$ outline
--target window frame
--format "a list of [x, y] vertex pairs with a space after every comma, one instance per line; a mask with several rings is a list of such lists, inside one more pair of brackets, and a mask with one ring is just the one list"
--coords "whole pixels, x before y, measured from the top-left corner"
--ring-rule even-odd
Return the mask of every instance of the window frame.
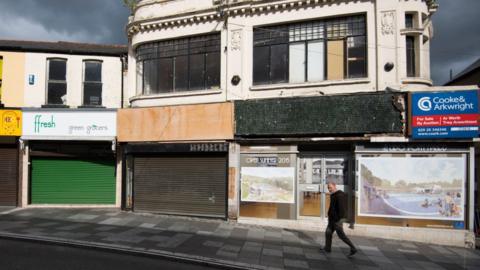
[[[82, 106], [85, 107], [102, 107], [103, 105], [103, 60], [97, 59], [83, 59], [82, 64]], [[99, 104], [95, 105], [85, 103], [85, 86], [86, 82], [88, 84], [99, 84], [100, 86], [100, 100]], [[100, 81], [86, 81], [86, 64], [88, 63], [95, 63], [100, 64]]]
[[[272, 33], [268, 38], [268, 31], [277, 31], [276, 29], [285, 29], [286, 36], [285, 41], [280, 44], [287, 44], [288, 48], [286, 56], [287, 57], [285, 69], [287, 73], [286, 80], [282, 82], [277, 82], [272, 79], [272, 73], [270, 63], [263, 65], [268, 68], [267, 74], [257, 74], [256, 68], [257, 64], [253, 64], [252, 75], [252, 86], [273, 85], [282, 83], [297, 84], [300, 82], [290, 82], [290, 50], [290, 45], [304, 44], [305, 55], [303, 67], [304, 69], [304, 81], [299, 83], [313, 83], [317, 82], [328, 81], [328, 57], [329, 53], [328, 48], [328, 42], [335, 40], [342, 40], [344, 45], [343, 48], [343, 80], [363, 78], [368, 78], [368, 44], [367, 13], [360, 13], [346, 16], [311, 20], [277, 25], [257, 26], [253, 27], [253, 59], [252, 63], [255, 63], [255, 54], [256, 48], [267, 48], [269, 51], [269, 58], [271, 61], [271, 47], [277, 44], [269, 41], [274, 39]], [[351, 61], [348, 56], [348, 44], [347, 42], [349, 38], [363, 38], [365, 41], [363, 45], [364, 58], [355, 60], [364, 62], [363, 69], [363, 76], [352, 76], [349, 71], [349, 64]], [[309, 43], [323, 42], [323, 80], [309, 79]], [[256, 77], [268, 77], [267, 80], [257, 80]], [[294, 33], [299, 29], [299, 33]]]
[[[415, 36], [407, 35], [406, 37], [405, 35], [406, 61], [406, 75], [408, 78], [412, 78], [417, 77], [417, 58], [416, 45], [417, 39]], [[409, 47], [409, 40], [411, 43], [411, 47]]]
[[[142, 95], [159, 95], [185, 93], [200, 91], [205, 91], [221, 88], [221, 78], [222, 62], [221, 43], [222, 41], [220, 32], [214, 32], [205, 34], [165, 40], [147, 43], [138, 46], [135, 51], [137, 64], [136, 68], [137, 72], [136, 76], [137, 80], [141, 78], [142, 82], [137, 82], [136, 87], [141, 87], [141, 89], [136, 89], [137, 94]], [[159, 61], [170, 61], [169, 65], [172, 72], [168, 83], [166, 83], [168, 89], [161, 90], [165, 86], [162, 81], [157, 79], [154, 86], [147, 83], [149, 79], [146, 75], [158, 73], [160, 67]], [[200, 77], [193, 78], [193, 58], [203, 59], [201, 70], [197, 70]], [[187, 78], [186, 83], [182, 84], [180, 88], [177, 87], [177, 80], [178, 76]], [[213, 54], [216, 67], [208, 68], [208, 64], [214, 63], [209, 58]], [[187, 67], [177, 68], [177, 58], [179, 63], [186, 63]], [[156, 63], [150, 63], [147, 70], [146, 65], [150, 60]], [[213, 74], [212, 70], [219, 74], [210, 77], [208, 76]], [[203, 83], [192, 85], [192, 83], [200, 81]], [[207, 59], [211, 61], [207, 63]]]
[[[58, 84], [63, 83], [65, 86], [65, 96], [69, 95], [68, 94], [68, 85], [67, 81], [68, 69], [68, 60], [67, 58], [55, 57], [50, 57], [46, 59], [46, 80], [45, 94], [46, 92], [45, 99], [45, 105], [50, 106], [67, 106], [68, 99], [66, 99], [65, 103], [60, 104], [52, 103], [51, 102], [49, 96], [49, 89], [50, 83], [56, 83]], [[50, 65], [51, 61], [61, 61], [65, 63], [65, 80], [50, 80]]]

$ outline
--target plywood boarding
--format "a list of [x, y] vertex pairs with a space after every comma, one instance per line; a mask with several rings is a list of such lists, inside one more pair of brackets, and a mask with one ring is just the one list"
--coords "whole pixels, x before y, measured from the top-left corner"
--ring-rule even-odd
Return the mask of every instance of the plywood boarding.
[[163, 141], [213, 140], [218, 140], [233, 139], [233, 103], [215, 103], [213, 104], [171, 106], [151, 108], [143, 108], [123, 109], [118, 111], [117, 136], [119, 142]]
[[344, 78], [344, 40], [333, 40], [327, 42], [327, 59], [328, 67], [327, 72], [328, 80], [340, 80]]

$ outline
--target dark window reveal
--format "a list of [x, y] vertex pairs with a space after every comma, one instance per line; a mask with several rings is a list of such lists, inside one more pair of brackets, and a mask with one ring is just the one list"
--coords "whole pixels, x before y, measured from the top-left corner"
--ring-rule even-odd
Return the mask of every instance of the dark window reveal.
[[407, 76], [410, 77], [415, 77], [416, 75], [416, 65], [415, 46], [415, 37], [411, 36], [406, 36], [406, 48], [407, 68]]
[[64, 59], [48, 59], [48, 72], [47, 95], [47, 104], [52, 105], [66, 105], [67, 84], [66, 81], [66, 65], [67, 61]]
[[338, 79], [367, 77], [367, 67], [366, 24], [364, 15], [353, 16], [276, 26], [260, 27], [254, 28], [253, 67], [253, 84], [295, 83], [321, 81], [327, 79]]
[[102, 62], [98, 61], [84, 61], [84, 71], [83, 94], [83, 105], [90, 106], [102, 106]]
[[406, 14], [405, 17], [405, 27], [409, 29], [414, 28], [414, 14]]
[[142, 93], [145, 95], [186, 91], [201, 90], [220, 87], [220, 34], [209, 35], [172, 40], [150, 43], [139, 46], [136, 51], [137, 63], [138, 72], [143, 72], [143, 76], [137, 76], [143, 79], [143, 83], [139, 83], [137, 87], [142, 87]]

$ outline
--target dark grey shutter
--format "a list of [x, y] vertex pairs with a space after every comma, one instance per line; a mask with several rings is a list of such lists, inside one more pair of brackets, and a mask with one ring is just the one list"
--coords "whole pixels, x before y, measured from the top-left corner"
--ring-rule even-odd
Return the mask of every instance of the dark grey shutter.
[[134, 166], [134, 209], [137, 211], [142, 211], [171, 214], [198, 216], [219, 217], [224, 218], [226, 215], [226, 169], [227, 163], [226, 156], [168, 156], [160, 157], [135, 157]]
[[15, 147], [10, 147], [0, 146], [0, 206], [17, 206], [17, 195], [18, 191], [17, 187], [18, 179], [18, 150], [15, 145]]

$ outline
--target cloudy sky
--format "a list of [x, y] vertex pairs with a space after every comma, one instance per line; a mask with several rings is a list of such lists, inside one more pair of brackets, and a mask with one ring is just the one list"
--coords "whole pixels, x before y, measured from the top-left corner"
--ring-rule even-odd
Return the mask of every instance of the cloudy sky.
[[[70, 41], [116, 44], [127, 43], [124, 30], [129, 12], [123, 5], [123, 0], [0, 0], [0, 17], [3, 21], [0, 25], [0, 39], [23, 39], [27, 40]], [[438, 0], [440, 7], [439, 11], [434, 16], [435, 37], [432, 42], [431, 55], [432, 77], [436, 85], [440, 85], [449, 80], [450, 69], [456, 74], [480, 57], [480, 21], [477, 17], [480, 9], [480, 0]]]

